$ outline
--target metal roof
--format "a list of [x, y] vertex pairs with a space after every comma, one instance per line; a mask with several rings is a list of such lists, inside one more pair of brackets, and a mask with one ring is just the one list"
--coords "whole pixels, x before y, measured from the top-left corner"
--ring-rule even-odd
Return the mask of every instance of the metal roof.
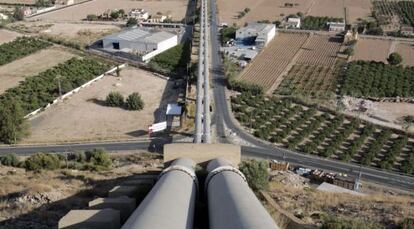
[[165, 40], [175, 36], [177, 35], [167, 32], [164, 31], [152, 33], [141, 29], [135, 28], [134, 29], [126, 30], [118, 33], [112, 34], [104, 38], [105, 39], [111, 39], [129, 41], [139, 41], [151, 43], [158, 43]]

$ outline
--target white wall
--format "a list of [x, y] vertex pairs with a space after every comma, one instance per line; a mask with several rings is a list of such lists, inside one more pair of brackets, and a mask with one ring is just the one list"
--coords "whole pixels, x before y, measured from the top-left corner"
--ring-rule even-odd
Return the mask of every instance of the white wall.
[[158, 43], [158, 49], [154, 51], [143, 56], [142, 57], [142, 61], [146, 62], [148, 61], [155, 56], [171, 48], [176, 46], [178, 43], [178, 38], [175, 34], [175, 36], [162, 42]]

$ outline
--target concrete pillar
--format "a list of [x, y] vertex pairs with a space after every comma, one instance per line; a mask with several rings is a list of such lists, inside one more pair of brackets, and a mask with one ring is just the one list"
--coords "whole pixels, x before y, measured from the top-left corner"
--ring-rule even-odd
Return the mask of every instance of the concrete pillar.
[[278, 227], [272, 218], [257, 198], [254, 193], [249, 187], [243, 174], [226, 160], [221, 158], [211, 160], [207, 167], [208, 174], [205, 185], [208, 200], [209, 218], [210, 229], [226, 229], [230, 228], [251, 229], [277, 229]]
[[103, 209], [101, 210], [72, 210], [59, 220], [58, 225], [58, 229], [77, 229], [81, 228], [96, 229], [120, 229], [120, 213], [118, 210], [110, 209]]
[[94, 200], [89, 202], [88, 205], [90, 209], [104, 209], [109, 208], [117, 210], [120, 212], [121, 223], [124, 223], [136, 208], [136, 202], [135, 198], [131, 198], [126, 196], [120, 196], [122, 197], [112, 198], [98, 198]]
[[181, 158], [176, 160], [160, 174], [160, 178], [150, 192], [134, 212], [123, 226], [122, 229], [145, 229], [149, 228], [154, 229], [163, 229], [167, 228], [172, 229], [193, 229], [193, 223], [196, 193], [197, 193], [197, 180], [194, 169], [195, 163], [191, 159]]

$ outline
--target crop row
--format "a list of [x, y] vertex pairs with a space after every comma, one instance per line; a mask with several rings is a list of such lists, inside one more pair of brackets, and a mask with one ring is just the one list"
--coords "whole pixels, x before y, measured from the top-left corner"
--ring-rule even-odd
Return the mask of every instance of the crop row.
[[340, 94], [349, 95], [359, 97], [410, 97], [414, 96], [414, 67], [407, 67], [387, 65], [381, 62], [355, 61], [348, 64], [347, 70], [341, 82], [341, 87]]
[[405, 135], [389, 129], [363, 122], [358, 119], [331, 112], [319, 110], [313, 106], [300, 104], [290, 99], [279, 99], [275, 97], [270, 98], [258, 95], [244, 93], [236, 97], [232, 97], [232, 108], [236, 118], [249, 131], [257, 137], [283, 147], [305, 153], [357, 163], [367, 166], [372, 166], [384, 169], [404, 172], [412, 175], [414, 169], [414, 139], [409, 138]]
[[47, 42], [37, 39], [29, 37], [19, 37], [14, 40], [10, 42], [0, 45], [0, 66], [11, 62], [15, 60], [33, 53], [50, 46], [51, 44]]
[[247, 82], [253, 83], [263, 87], [266, 90], [270, 88], [277, 80], [291, 61], [294, 56], [298, 51], [308, 37], [308, 35], [304, 34], [282, 33], [278, 33], [274, 39], [255, 59], [247, 68], [243, 71], [238, 79]]
[[333, 66], [336, 61], [336, 57], [341, 45], [341, 40], [339, 37], [335, 37], [320, 35], [313, 35], [305, 45], [301, 49], [301, 53], [296, 62], [296, 63], [301, 64], [312, 65]]
[[381, 18], [386, 17], [387, 21], [390, 22], [392, 16], [397, 15], [399, 18], [402, 24], [409, 24], [414, 27], [414, 2], [412, 1], [374, 1], [373, 3], [374, 9], [377, 19]]

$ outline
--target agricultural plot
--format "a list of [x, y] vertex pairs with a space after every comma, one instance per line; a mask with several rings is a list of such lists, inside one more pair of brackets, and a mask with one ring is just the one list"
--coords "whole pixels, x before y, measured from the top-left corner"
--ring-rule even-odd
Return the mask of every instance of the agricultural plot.
[[414, 170], [414, 139], [395, 131], [363, 122], [357, 119], [348, 117], [332, 112], [322, 111], [313, 106], [298, 103], [288, 99], [279, 99], [275, 97], [253, 96], [247, 92], [236, 97], [232, 97], [232, 108], [236, 118], [245, 128], [257, 137], [288, 149], [329, 158], [395, 171], [413, 174]]
[[[106, 76], [101, 80], [93, 84], [85, 90], [75, 94], [68, 100], [56, 105], [45, 111], [31, 121], [31, 136], [23, 141], [24, 143], [43, 142], [56, 142], [113, 139], [130, 139], [147, 135], [148, 125], [157, 122], [165, 120], [165, 110], [168, 103], [176, 101], [178, 94], [172, 83], [154, 76], [150, 73], [136, 68], [129, 67], [121, 71], [121, 77]], [[139, 92], [145, 104], [144, 109], [139, 111], [130, 111], [117, 107], [111, 107], [105, 106], [104, 101], [106, 97], [111, 91], [118, 91], [125, 97], [134, 92]]]
[[165, 0], [157, 1], [145, 0], [141, 1], [127, 0], [96, 0], [59, 10], [42, 15], [36, 16], [29, 19], [34, 20], [59, 21], [80, 21], [86, 18], [88, 14], [92, 14], [99, 15], [103, 14], [106, 10], [111, 9], [123, 9], [127, 12], [134, 8], [142, 8], [146, 10], [151, 14], [154, 15], [160, 12], [164, 15], [171, 15], [172, 19], [177, 21], [181, 20], [185, 17], [188, 4], [188, 0]]
[[375, 61], [379, 61], [385, 63], [387, 63], [387, 58], [389, 54], [390, 49], [391, 41], [387, 40], [377, 39], [364, 38], [360, 38], [358, 41], [354, 52], [355, 52], [353, 56], [351, 56], [350, 61], [358, 60]]
[[335, 65], [337, 54], [341, 46], [341, 42], [340, 38], [320, 35], [313, 35], [306, 44], [302, 46], [300, 54], [296, 62], [298, 64], [312, 65], [331, 66]]
[[28, 55], [36, 52], [42, 49], [49, 47], [51, 44], [47, 42], [38, 39], [27, 37], [18, 37], [18, 38], [10, 42], [0, 45], [0, 66], [11, 62], [17, 59]]
[[23, 81], [27, 77], [39, 74], [39, 73], [55, 66], [66, 61], [75, 56], [75, 55], [64, 50], [60, 48], [55, 47], [51, 47], [40, 51], [31, 55], [22, 58], [14, 61], [6, 65], [0, 66], [0, 94], [1, 94], [8, 89], [18, 86], [19, 82]]
[[307, 15], [325, 17], [325, 16], [329, 17], [344, 18], [345, 13], [344, 8], [346, 8], [346, 17], [349, 23], [353, 23], [359, 18], [364, 18], [369, 17], [371, 13], [371, 9], [372, 5], [370, 0], [315, 0], [312, 6], [307, 13]]
[[381, 0], [379, 1], [373, 1], [373, 9], [375, 13], [375, 16], [381, 25], [385, 25], [389, 24], [394, 23], [394, 17], [397, 16], [399, 24], [405, 24], [409, 25], [414, 26], [414, 1], [389, 1]]
[[356, 97], [374, 97], [378, 98], [385, 97], [414, 97], [414, 67], [404, 67], [388, 65], [378, 62], [357, 61], [349, 63], [339, 92], [344, 95], [348, 95]]
[[400, 43], [396, 45], [396, 49], [395, 51], [399, 53], [402, 56], [403, 60], [402, 64], [406, 66], [414, 66], [414, 42], [412, 43]]
[[21, 34], [11, 31], [3, 29], [0, 29], [0, 45], [4, 43], [10, 42], [11, 41], [15, 39], [20, 36], [21, 36]]
[[268, 45], [254, 60], [240, 75], [238, 79], [239, 80], [255, 84], [262, 86], [266, 90], [270, 89], [274, 84], [281, 80], [281, 75], [308, 38], [308, 34], [300, 33], [279, 33]]

